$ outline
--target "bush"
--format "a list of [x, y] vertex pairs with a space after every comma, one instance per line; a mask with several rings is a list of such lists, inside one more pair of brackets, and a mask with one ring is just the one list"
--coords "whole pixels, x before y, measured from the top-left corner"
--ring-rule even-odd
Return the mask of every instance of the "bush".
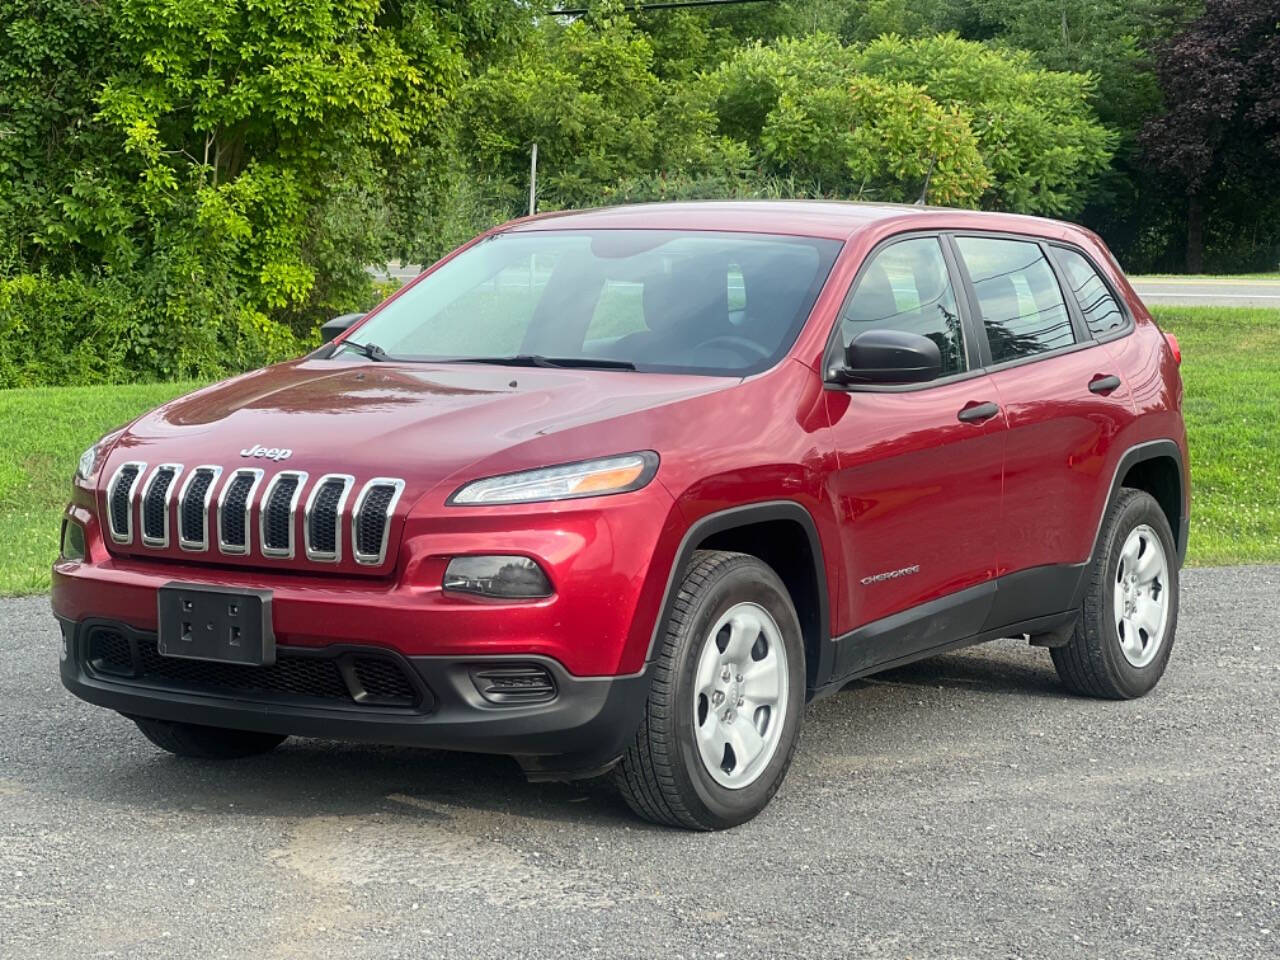
[[202, 281], [197, 275], [176, 276], [160, 262], [149, 270], [120, 276], [107, 273], [53, 275], [48, 270], [0, 279], [0, 387], [138, 382], [187, 378], [211, 378], [287, 358], [303, 351], [311, 340], [299, 338], [285, 325], [239, 303], [230, 287]]

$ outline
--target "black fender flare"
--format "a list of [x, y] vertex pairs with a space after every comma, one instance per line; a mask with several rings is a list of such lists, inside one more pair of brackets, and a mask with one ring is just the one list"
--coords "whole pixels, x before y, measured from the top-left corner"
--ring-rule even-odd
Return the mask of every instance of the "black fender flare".
[[1127, 449], [1118, 462], [1112, 478], [1107, 498], [1096, 521], [1095, 532], [1089, 556], [1090, 561], [1096, 555], [1103, 522], [1108, 511], [1120, 492], [1124, 476], [1138, 463], [1163, 457], [1170, 457], [1178, 466], [1179, 484], [1178, 522], [1171, 525], [1177, 542], [1180, 566], [1185, 559], [1189, 518], [1186, 484], [1187, 471], [1181, 449], [1173, 439], [1157, 439], [1137, 444]]
[[1086, 572], [1097, 554], [1103, 523], [1107, 514], [1121, 490], [1124, 476], [1138, 463], [1163, 457], [1170, 457], [1177, 464], [1179, 475], [1178, 523], [1171, 524], [1177, 544], [1179, 568], [1183, 563], [1186, 555], [1189, 527], [1189, 516], [1186, 504], [1186, 468], [1181, 449], [1173, 439], [1157, 439], [1137, 444], [1127, 449], [1118, 461], [1114, 471], [1107, 497], [1096, 521], [1095, 532], [1088, 558], [1079, 569], [1079, 578], [1072, 597], [1072, 608], [1079, 607], [1083, 601], [1088, 582]]
[[818, 599], [818, 625], [817, 662], [808, 666], [808, 686], [813, 687], [821, 686], [830, 675], [834, 662], [834, 649], [830, 641], [831, 611], [824, 556], [816, 524], [808, 509], [798, 502], [789, 500], [776, 500], [746, 504], [707, 514], [691, 524], [682, 537], [668, 575], [659, 615], [655, 623], [645, 661], [646, 667], [652, 662], [659, 638], [666, 630], [670, 620], [679, 577], [688, 564], [699, 544], [712, 535], [762, 522], [785, 520], [798, 523], [806, 534], [813, 563]]

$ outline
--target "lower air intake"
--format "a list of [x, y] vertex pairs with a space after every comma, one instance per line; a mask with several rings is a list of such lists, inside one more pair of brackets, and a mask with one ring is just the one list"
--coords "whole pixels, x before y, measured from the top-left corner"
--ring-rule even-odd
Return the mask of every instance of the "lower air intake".
[[546, 668], [537, 664], [503, 664], [505, 665], [471, 669], [471, 679], [477, 690], [484, 699], [492, 703], [507, 705], [542, 703], [554, 699], [557, 691], [554, 679]]

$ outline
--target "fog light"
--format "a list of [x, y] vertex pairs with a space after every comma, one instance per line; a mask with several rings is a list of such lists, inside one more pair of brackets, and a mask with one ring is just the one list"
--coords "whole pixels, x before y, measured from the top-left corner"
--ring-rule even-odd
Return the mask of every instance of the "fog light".
[[444, 590], [500, 598], [530, 599], [550, 596], [552, 592], [550, 583], [541, 567], [533, 560], [520, 556], [493, 555], [455, 557], [450, 560], [444, 576], [443, 584]]
[[63, 560], [74, 561], [83, 561], [86, 556], [86, 547], [84, 531], [80, 524], [72, 520], [64, 519], [61, 534], [60, 556]]

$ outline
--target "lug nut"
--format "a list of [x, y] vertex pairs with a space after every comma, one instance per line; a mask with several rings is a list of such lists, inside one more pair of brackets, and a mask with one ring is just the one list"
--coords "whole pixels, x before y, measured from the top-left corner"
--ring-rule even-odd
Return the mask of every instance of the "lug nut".
[[737, 706], [741, 708], [744, 704], [744, 698], [740, 697], [737, 701]]
[[743, 681], [743, 675], [739, 674], [736, 677], [736, 682], [738, 683], [742, 683]]
[[725, 667], [722, 672], [722, 680], [726, 681], [726, 682], [730, 680], [732, 674], [729, 668]]
[[712, 700], [715, 705], [718, 705], [724, 701], [725, 697], [724, 692], [716, 690], [713, 694]]

